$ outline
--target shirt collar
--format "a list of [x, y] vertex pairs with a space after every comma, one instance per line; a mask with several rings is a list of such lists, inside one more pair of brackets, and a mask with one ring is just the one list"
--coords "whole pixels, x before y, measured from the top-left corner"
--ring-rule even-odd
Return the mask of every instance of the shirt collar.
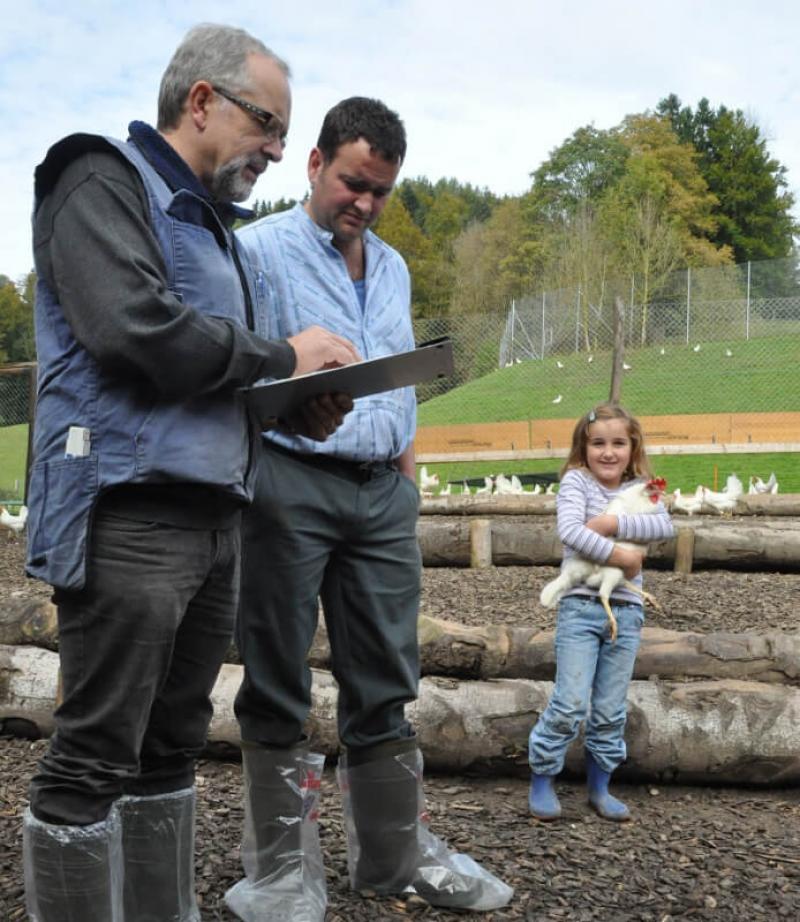
[[215, 209], [226, 225], [230, 226], [237, 219], [249, 220], [253, 218], [254, 212], [232, 203], [217, 202], [212, 199], [208, 191], [191, 168], [161, 134], [145, 122], [137, 120], [130, 123], [129, 128], [130, 138], [174, 193], [182, 188], [188, 190], [210, 203]]

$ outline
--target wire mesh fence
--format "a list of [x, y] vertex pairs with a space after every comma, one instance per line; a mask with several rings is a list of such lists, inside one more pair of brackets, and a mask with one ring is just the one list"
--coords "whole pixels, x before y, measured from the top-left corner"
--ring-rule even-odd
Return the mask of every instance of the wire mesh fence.
[[[418, 340], [449, 334], [453, 338], [457, 372], [453, 378], [419, 387], [420, 426], [480, 426], [516, 420], [576, 419], [592, 404], [609, 397], [615, 329], [615, 302], [621, 302], [625, 351], [621, 401], [638, 415], [652, 417], [695, 417], [683, 427], [673, 421], [668, 427], [678, 443], [757, 444], [796, 444], [800, 439], [800, 271], [796, 259], [788, 259], [709, 269], [680, 271], [658, 281], [658, 298], [641, 299], [648, 286], [638, 279], [608, 280], [586, 291], [580, 286], [519, 298], [504, 312], [420, 320], [415, 323]], [[474, 446], [526, 448], [518, 432], [510, 446], [509, 436], [473, 437]]]
[[28, 444], [28, 426], [32, 412], [32, 377], [35, 366], [26, 363], [0, 366], [0, 503], [5, 504], [21, 501], [24, 495], [26, 476]]

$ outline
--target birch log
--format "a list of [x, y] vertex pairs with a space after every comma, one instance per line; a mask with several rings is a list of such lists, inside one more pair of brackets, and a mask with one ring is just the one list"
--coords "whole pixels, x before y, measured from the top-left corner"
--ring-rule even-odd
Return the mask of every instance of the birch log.
[[0, 645], [32, 644], [54, 651], [58, 646], [58, 630], [56, 608], [49, 600], [38, 598], [14, 599], [4, 602], [0, 608]]
[[[669, 679], [732, 678], [780, 684], [800, 685], [800, 634], [769, 633], [763, 634], [722, 632], [703, 634], [644, 627], [633, 678], [646, 679], [653, 677]], [[555, 675], [554, 632], [516, 625], [470, 626], [422, 615], [417, 622], [422, 674], [471, 679], [518, 678], [552, 680]], [[313, 667], [324, 669], [330, 666], [330, 651], [327, 635], [322, 624], [315, 638], [309, 659]]]
[[[680, 518], [679, 527], [694, 529], [693, 566], [726, 569], [800, 571], [800, 521], [789, 519], [758, 520], [724, 519], [718, 517], [694, 517]], [[492, 558], [495, 565], [559, 565], [563, 556], [553, 517], [505, 517], [492, 518]], [[425, 566], [470, 566], [469, 520], [465, 518], [449, 518], [442, 516], [422, 517], [416, 528]], [[666, 566], [675, 560], [676, 543], [675, 538], [650, 544], [647, 562]]]
[[[749, 783], [763, 785], [800, 783], [800, 689], [784, 686], [725, 679], [690, 683], [635, 681], [629, 686], [627, 731], [628, 761], [620, 773], [629, 777], [690, 782]], [[408, 707], [408, 716], [416, 727], [428, 769], [453, 772], [477, 771], [504, 774], [527, 774], [527, 736], [546, 703], [553, 686], [548, 682], [508, 679], [485, 682], [432, 677], [421, 680], [419, 700]], [[0, 652], [0, 725], [10, 718], [34, 722], [45, 735], [52, 732], [52, 710], [56, 694], [58, 655], [33, 647], [1, 647]], [[336, 716], [337, 688], [330, 673], [314, 670], [310, 729], [316, 749], [332, 756], [337, 751]], [[210, 730], [210, 741], [236, 746], [240, 738], [232, 704], [241, 679], [241, 666], [224, 665], [212, 695], [215, 711]], [[578, 773], [583, 769], [579, 740], [570, 750], [566, 769]]]
[[[765, 633], [687, 633], [644, 627], [634, 678], [738, 678], [764, 682], [800, 685], [800, 634]], [[422, 675], [448, 676], [469, 679], [516, 678], [553, 680], [555, 672], [553, 633], [521, 625], [497, 625], [471, 626], [420, 615], [418, 626]], [[32, 643], [40, 647], [57, 649], [57, 628], [54, 608], [50, 602], [42, 600], [0, 609], [0, 640], [7, 645], [26, 645]], [[322, 669], [330, 668], [330, 652], [327, 634], [322, 621], [309, 654], [310, 665]], [[237, 651], [232, 647], [227, 656], [227, 662], [239, 663]]]
[[[455, 494], [444, 496], [422, 497], [420, 509], [423, 515], [467, 516], [472, 515], [490, 516], [497, 515], [555, 515], [556, 496], [524, 494], [474, 495]], [[747, 494], [738, 498], [735, 516], [800, 516], [800, 494]], [[667, 507], [671, 508], [674, 495], [668, 494], [666, 498]]]

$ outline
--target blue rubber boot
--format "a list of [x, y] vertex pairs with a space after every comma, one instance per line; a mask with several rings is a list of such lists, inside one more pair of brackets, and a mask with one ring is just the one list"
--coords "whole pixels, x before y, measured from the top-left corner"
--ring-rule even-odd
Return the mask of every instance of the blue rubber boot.
[[561, 817], [561, 806], [555, 791], [554, 784], [555, 776], [532, 774], [529, 795], [529, 811], [537, 819], [544, 821], [552, 821]]
[[589, 803], [601, 817], [612, 821], [623, 822], [631, 819], [630, 811], [625, 804], [611, 795], [608, 790], [608, 786], [611, 773], [602, 770], [588, 751], [586, 757], [588, 795]]

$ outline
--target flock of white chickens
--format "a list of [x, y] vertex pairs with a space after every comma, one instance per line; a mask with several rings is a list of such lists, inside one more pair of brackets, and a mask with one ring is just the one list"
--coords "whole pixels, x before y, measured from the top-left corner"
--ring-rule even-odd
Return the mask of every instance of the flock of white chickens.
[[[732, 513], [736, 506], [738, 498], [744, 494], [743, 484], [736, 474], [730, 474], [727, 479], [725, 487], [722, 491], [714, 491], [702, 485], [698, 485], [694, 494], [683, 496], [678, 488], [674, 489], [671, 511], [691, 515], [701, 512], [715, 512], [719, 514]], [[774, 471], [766, 482], [757, 476], [750, 477], [748, 494], [777, 494], [779, 486]]]
[[[727, 479], [724, 490], [716, 491], [699, 484], [694, 493], [684, 496], [678, 487], [674, 491], [670, 507], [671, 511], [689, 515], [702, 512], [725, 514], [733, 511], [739, 498], [744, 492], [743, 484], [736, 474], [731, 474]], [[475, 494], [538, 494], [543, 492], [547, 495], [555, 493], [556, 484], [549, 484], [545, 490], [537, 483], [532, 490], [526, 491], [518, 476], [514, 474], [509, 477], [499, 473], [496, 477], [485, 476], [483, 486], [475, 489]], [[424, 464], [419, 472], [419, 490], [423, 497], [451, 495], [452, 484], [448, 482], [444, 487], [440, 487], [439, 476], [435, 473], [430, 474]], [[748, 494], [777, 493], [779, 486], [774, 471], [766, 482], [757, 476], [752, 476], [749, 481]], [[470, 487], [465, 480], [461, 487], [461, 495], [471, 494]]]
[[[518, 494], [527, 493], [531, 495], [542, 493], [550, 494], [554, 492], [555, 484], [549, 484], [545, 491], [541, 484], [536, 484], [531, 491], [527, 491], [517, 475], [512, 474], [510, 478], [500, 473], [496, 477], [488, 476], [484, 477], [484, 486], [475, 488], [474, 494]], [[437, 474], [428, 474], [427, 468], [423, 465], [420, 470], [419, 479], [419, 490], [423, 497], [451, 495], [452, 484], [448, 482], [445, 486], [440, 488], [440, 482]], [[472, 491], [468, 483], [464, 480], [460, 489], [461, 495], [470, 495]]]

